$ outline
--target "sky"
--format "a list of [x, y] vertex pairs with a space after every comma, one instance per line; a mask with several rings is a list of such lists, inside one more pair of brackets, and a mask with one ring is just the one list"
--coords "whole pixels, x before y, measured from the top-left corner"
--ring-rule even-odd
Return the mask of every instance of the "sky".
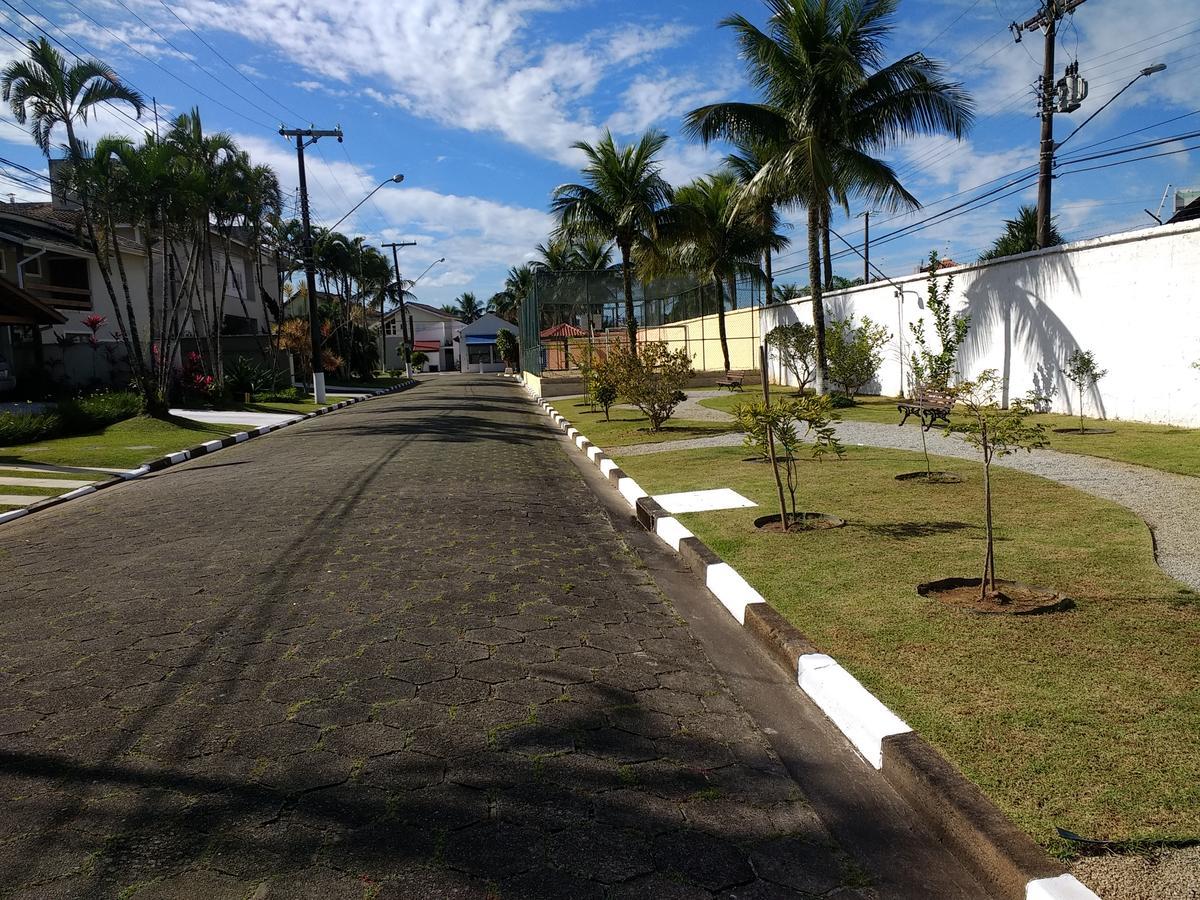
[[[277, 133], [280, 127], [343, 128], [346, 140], [323, 139], [306, 152], [314, 223], [331, 226], [382, 181], [402, 172], [405, 181], [382, 188], [339, 228], [375, 241], [416, 241], [400, 255], [405, 278], [427, 272], [414, 290], [421, 301], [441, 306], [467, 290], [485, 299], [501, 288], [508, 267], [529, 260], [554, 227], [548, 204], [555, 185], [576, 180], [582, 159], [573, 142], [595, 140], [608, 128], [624, 143], [655, 127], [671, 135], [662, 157], [663, 174], [677, 185], [718, 168], [725, 148], [703, 146], [680, 135], [681, 117], [698, 105], [728, 99], [753, 100], [731, 33], [718, 22], [735, 11], [763, 25], [766, 10], [753, 0], [204, 0], [0, 0], [0, 64], [21, 56], [19, 41], [45, 33], [78, 55], [100, 57], [156, 104], [160, 122], [196, 106], [208, 131], [228, 131], [255, 160], [275, 167], [294, 211], [297, 179], [295, 148]], [[988, 205], [956, 211], [956, 205], [1004, 185], [1036, 164], [1038, 131], [1033, 94], [1045, 41], [1037, 31], [1016, 42], [1006, 26], [1037, 12], [1031, 0], [901, 0], [888, 59], [919, 50], [944, 63], [975, 99], [978, 122], [965, 141], [930, 136], [887, 148], [883, 153], [924, 208], [903, 216], [854, 204], [832, 224], [850, 245], [862, 246], [862, 212], [871, 211], [871, 260], [887, 276], [911, 273], [932, 248], [963, 263], [978, 258], [1021, 204], [1036, 202], [1034, 179], [994, 193]], [[1079, 112], [1054, 117], [1059, 140], [1151, 63], [1167, 62], [1168, 70], [1140, 80], [1067, 143], [1053, 197], [1060, 230], [1069, 241], [1151, 225], [1166, 189], [1200, 187], [1195, 146], [1200, 148], [1199, 7], [1168, 0], [1090, 0], [1062, 22], [1056, 48], [1057, 71], [1076, 59], [1091, 91]], [[0, 118], [2, 160], [46, 172], [46, 161], [6, 108]], [[803, 211], [789, 211], [791, 245], [776, 263], [780, 281], [807, 283]], [[152, 112], [138, 123], [105, 108], [84, 129], [88, 138], [155, 128]], [[42, 200], [33, 177], [0, 163], [0, 191], [22, 200]], [[862, 261], [835, 237], [835, 270], [849, 278], [862, 274]], [[1169, 138], [1157, 146], [1068, 165], [1066, 159]]]

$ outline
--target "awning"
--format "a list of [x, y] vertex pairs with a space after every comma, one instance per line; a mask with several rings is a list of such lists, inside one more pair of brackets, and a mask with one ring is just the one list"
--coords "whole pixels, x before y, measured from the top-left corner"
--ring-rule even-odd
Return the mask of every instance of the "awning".
[[490, 335], [466, 335], [466, 343], [469, 345], [479, 345], [496, 344], [496, 334]]
[[67, 320], [66, 316], [32, 294], [6, 279], [0, 278], [0, 324], [64, 324]]
[[425, 351], [437, 351], [441, 349], [441, 345], [439, 341], [435, 340], [416, 340], [413, 344], [414, 349]]

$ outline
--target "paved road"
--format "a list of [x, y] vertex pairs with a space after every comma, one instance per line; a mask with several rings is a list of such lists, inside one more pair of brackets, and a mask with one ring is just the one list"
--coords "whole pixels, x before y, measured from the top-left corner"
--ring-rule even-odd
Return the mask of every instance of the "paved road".
[[671, 605], [620, 540], [551, 431], [514, 384], [488, 376], [439, 377], [403, 395], [371, 401], [12, 524], [0, 536], [0, 895], [18, 897], [248, 898], [343, 897], [874, 897], [860, 866], [841, 850]]

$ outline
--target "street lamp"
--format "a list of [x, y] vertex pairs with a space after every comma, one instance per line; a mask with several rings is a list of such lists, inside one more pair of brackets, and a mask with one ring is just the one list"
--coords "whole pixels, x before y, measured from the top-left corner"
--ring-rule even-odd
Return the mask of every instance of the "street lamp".
[[398, 184], [403, 183], [405, 175], [397, 173], [379, 184], [373, 189], [348, 212], [339, 219], [329, 230], [331, 232], [336, 231], [337, 227], [343, 222], [376, 193], [385, 186], [392, 183]]
[[1086, 119], [1061, 141], [1056, 143], [1054, 147], [1055, 152], [1059, 149], [1072, 137], [1122, 94], [1140, 79], [1164, 71], [1168, 66], [1164, 63], [1158, 63], [1142, 69], [1133, 79], [1107, 101], [1090, 116]]

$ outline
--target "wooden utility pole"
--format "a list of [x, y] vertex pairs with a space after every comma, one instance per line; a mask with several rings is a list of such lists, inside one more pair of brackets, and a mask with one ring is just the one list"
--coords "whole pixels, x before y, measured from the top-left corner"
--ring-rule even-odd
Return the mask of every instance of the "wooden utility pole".
[[303, 235], [303, 251], [310, 326], [314, 397], [317, 403], [323, 404], [326, 400], [325, 381], [321, 348], [320, 319], [317, 307], [315, 265], [305, 167], [304, 149], [322, 137], [336, 137], [339, 143], [344, 139], [341, 127], [330, 130], [300, 129], [280, 129], [279, 133], [286, 138], [295, 138], [297, 151], [300, 201]]
[[1041, 29], [1044, 35], [1043, 70], [1038, 92], [1039, 112], [1041, 119], [1037, 219], [1037, 241], [1039, 249], [1046, 247], [1049, 241], [1053, 168], [1055, 148], [1053, 136], [1053, 117], [1055, 110], [1055, 80], [1054, 75], [1057, 22], [1083, 4], [1087, 0], [1045, 0], [1038, 13], [1023, 23], [1013, 22], [1010, 26], [1016, 41], [1021, 42], [1023, 32]]

